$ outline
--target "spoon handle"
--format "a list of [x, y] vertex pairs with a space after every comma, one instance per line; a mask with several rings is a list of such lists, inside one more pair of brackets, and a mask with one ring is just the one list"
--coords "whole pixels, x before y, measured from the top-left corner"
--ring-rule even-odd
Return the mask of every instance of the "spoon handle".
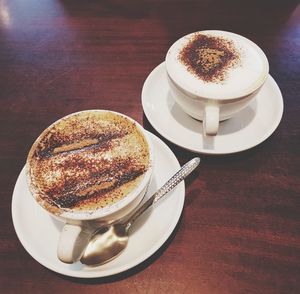
[[195, 157], [184, 165], [181, 169], [172, 176], [159, 190], [155, 193], [141, 206], [129, 217], [129, 220], [125, 221], [126, 227], [128, 229], [140, 215], [148, 209], [154, 203], [155, 203], [176, 186], [183, 180], [198, 166], [200, 162], [200, 158], [196, 157]]

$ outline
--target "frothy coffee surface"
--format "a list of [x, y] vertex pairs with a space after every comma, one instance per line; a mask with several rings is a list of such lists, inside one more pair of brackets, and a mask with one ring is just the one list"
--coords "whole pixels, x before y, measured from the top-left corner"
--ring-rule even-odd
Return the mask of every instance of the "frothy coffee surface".
[[239, 65], [241, 56], [239, 51], [234, 46], [233, 42], [221, 37], [218, 37], [200, 34], [195, 34], [187, 44], [181, 50], [178, 57], [181, 62], [187, 67], [187, 70], [198, 78], [206, 82], [213, 82], [217, 83], [225, 81], [229, 70]]
[[45, 130], [33, 145], [28, 155], [27, 166], [31, 192], [39, 203], [50, 212], [58, 215], [66, 211], [70, 212], [94, 211], [117, 202], [135, 189], [148, 169], [150, 162], [148, 144], [144, 136], [135, 123], [122, 116], [106, 111], [86, 111], [71, 115], [58, 121]]
[[248, 39], [233, 33], [221, 31], [203, 31], [185, 36], [174, 43], [169, 50], [166, 56], [166, 64], [168, 75], [179, 87], [188, 92], [201, 97], [221, 99], [229, 99], [242, 96], [249, 94], [258, 88], [266, 77], [269, 69], [268, 65], [268, 61], [264, 53], [258, 46]]

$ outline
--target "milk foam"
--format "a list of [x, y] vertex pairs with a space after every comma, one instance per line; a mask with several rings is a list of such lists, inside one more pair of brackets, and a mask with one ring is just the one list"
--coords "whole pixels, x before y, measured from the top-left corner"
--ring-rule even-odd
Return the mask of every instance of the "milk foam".
[[[32, 146], [27, 159], [27, 173], [30, 190], [38, 203], [52, 214], [68, 218], [77, 219], [93, 218], [97, 216], [103, 216], [128, 205], [137, 198], [144, 189], [150, 179], [152, 159], [151, 145], [142, 127], [127, 116], [110, 111], [100, 110], [90, 110], [76, 113], [61, 119], [50, 126], [43, 132]], [[96, 138], [98, 140], [96, 144], [91, 140], [91, 145], [86, 145], [87, 140]], [[55, 153], [58, 145], [59, 151]]]
[[204, 31], [198, 33], [205, 35], [216, 37], [221, 37], [232, 42], [240, 56], [240, 60], [236, 66], [230, 67], [226, 73], [225, 79], [219, 82], [209, 82], [202, 80], [191, 72], [187, 70], [187, 68], [178, 58], [181, 50], [183, 49], [192, 38], [194, 34], [190, 34], [180, 39], [172, 45], [167, 54], [166, 59], [167, 72], [170, 78], [180, 87], [193, 95], [210, 98], [223, 99], [228, 99], [240, 97], [249, 94], [261, 86], [266, 78], [269, 70], [268, 61], [262, 50], [255, 44], [251, 41], [241, 36], [232, 33], [219, 31]]

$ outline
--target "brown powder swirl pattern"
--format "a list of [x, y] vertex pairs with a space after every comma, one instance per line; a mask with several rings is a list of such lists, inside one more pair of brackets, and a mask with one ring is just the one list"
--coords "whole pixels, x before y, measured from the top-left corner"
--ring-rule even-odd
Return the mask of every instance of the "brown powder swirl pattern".
[[211, 36], [198, 33], [193, 36], [180, 52], [178, 58], [187, 68], [189, 72], [205, 82], [211, 82], [218, 83], [223, 82], [226, 78], [227, 73], [229, 69], [237, 66], [240, 62], [240, 54], [231, 41], [221, 37]]
[[65, 211], [89, 211], [99, 209], [114, 203], [121, 199], [136, 187], [149, 167], [149, 146], [144, 136], [135, 124], [124, 117], [111, 112], [88, 111], [69, 116], [55, 123], [44, 131], [32, 147], [29, 153], [27, 161], [27, 169], [30, 180], [30, 190], [38, 202], [49, 211], [58, 215]]

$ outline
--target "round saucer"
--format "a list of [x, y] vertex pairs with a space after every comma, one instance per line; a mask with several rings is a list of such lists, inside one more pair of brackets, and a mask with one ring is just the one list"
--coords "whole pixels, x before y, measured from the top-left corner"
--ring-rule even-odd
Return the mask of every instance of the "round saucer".
[[220, 123], [219, 131], [217, 136], [203, 136], [202, 127], [202, 122], [195, 120], [184, 112], [173, 99], [169, 90], [166, 71], [164, 61], [154, 69], [147, 78], [142, 89], [142, 104], [145, 115], [153, 127], [163, 136], [171, 142], [190, 151], [208, 154], [228, 154], [243, 151], [251, 148], [259, 144], [269, 137], [275, 130], [279, 124], [283, 113], [283, 102], [282, 95], [278, 86], [270, 74], [258, 95], [245, 109], [241, 111], [234, 117]]
[[[122, 254], [112, 261], [100, 266], [94, 267], [90, 267], [78, 262], [70, 265], [61, 262], [57, 257], [56, 253], [59, 236], [63, 224], [53, 218], [47, 213], [35, 202], [28, 189], [26, 181], [25, 168], [23, 168], [17, 180], [13, 194], [12, 201], [12, 213], [13, 223], [18, 237], [24, 247], [31, 256], [44, 266], [58, 273], [73, 277], [88, 278], [103, 277], [119, 273], [129, 269], [144, 261], [160, 248], [172, 233], [180, 217], [184, 203], [185, 187], [183, 181], [163, 199], [156, 204], [151, 210], [147, 212], [137, 220], [130, 232], [130, 237], [128, 245]], [[179, 163], [172, 151], [158, 138], [154, 135], [150, 134], [154, 146], [155, 158], [153, 176], [145, 200], [149, 197], [175, 173], [180, 167]]]

